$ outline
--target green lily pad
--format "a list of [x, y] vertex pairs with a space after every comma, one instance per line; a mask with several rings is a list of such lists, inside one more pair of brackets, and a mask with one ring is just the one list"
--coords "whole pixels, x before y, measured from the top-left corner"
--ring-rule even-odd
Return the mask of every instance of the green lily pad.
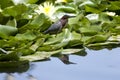
[[19, 59], [19, 57], [17, 53], [10, 53], [8, 54], [0, 54], [0, 61], [18, 61]]
[[94, 43], [98, 43], [107, 41], [108, 37], [109, 39], [110, 34], [109, 33], [107, 34], [103, 34], [105, 35], [100, 34], [93, 36], [87, 40], [85, 41], [85, 45], [91, 44]]
[[6, 38], [11, 35], [15, 35], [13, 34], [17, 33], [17, 28], [15, 27], [4, 25], [0, 25], [0, 37], [5, 38]]
[[26, 56], [22, 56], [21, 55], [20, 60], [26, 60], [33, 61], [37, 61], [47, 59], [51, 57], [51, 55], [58, 53], [62, 52], [60, 51], [62, 50], [58, 50], [56, 51], [52, 51], [48, 52], [42, 51], [38, 51], [35, 53], [31, 55]]
[[12, 6], [5, 8], [2, 12], [3, 15], [8, 16], [15, 16], [13, 17], [20, 15], [26, 11], [27, 11], [27, 7], [23, 4], [17, 4], [19, 5]]

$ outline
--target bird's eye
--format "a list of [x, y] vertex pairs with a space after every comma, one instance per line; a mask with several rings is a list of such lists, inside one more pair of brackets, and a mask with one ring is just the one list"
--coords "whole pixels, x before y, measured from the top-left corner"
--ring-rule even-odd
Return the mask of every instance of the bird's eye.
[[67, 19], [65, 16], [63, 19]]

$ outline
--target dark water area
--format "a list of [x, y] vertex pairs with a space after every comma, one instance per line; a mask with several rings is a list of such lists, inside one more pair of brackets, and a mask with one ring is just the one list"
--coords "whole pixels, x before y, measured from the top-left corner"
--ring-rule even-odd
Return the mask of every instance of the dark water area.
[[77, 63], [75, 64], [71, 64], [67, 65], [65, 64], [57, 58], [53, 57], [48, 61], [36, 62], [34, 62], [30, 63], [30, 66], [28, 70], [25, 71], [27, 72], [17, 73], [18, 72], [12, 73], [3, 73], [5, 72], [0, 73], [0, 80], [120, 80], [120, 48], [114, 48], [116, 49], [109, 50], [105, 49], [97, 51], [90, 50], [86, 49], [87, 55], [83, 57], [84, 56], [73, 55], [69, 55], [69, 60], [74, 63]]

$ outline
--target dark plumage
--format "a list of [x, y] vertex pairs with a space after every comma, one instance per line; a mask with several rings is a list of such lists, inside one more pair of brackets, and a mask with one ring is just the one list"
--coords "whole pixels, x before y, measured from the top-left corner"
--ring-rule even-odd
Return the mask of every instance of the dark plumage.
[[68, 22], [68, 18], [73, 17], [73, 16], [64, 15], [62, 18], [53, 24], [45, 31], [44, 30], [44, 34], [48, 34], [46, 33], [52, 34], [56, 34], [60, 32]]

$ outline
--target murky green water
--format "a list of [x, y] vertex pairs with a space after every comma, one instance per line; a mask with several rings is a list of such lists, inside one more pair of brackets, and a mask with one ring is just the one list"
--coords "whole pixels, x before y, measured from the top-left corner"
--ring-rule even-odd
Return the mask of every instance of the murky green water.
[[8, 73], [10, 74], [4, 73], [5, 72], [0, 73], [0, 80], [120, 80], [120, 48], [116, 48], [112, 50], [107, 50], [105, 49], [97, 51], [90, 50], [86, 50], [87, 54], [87, 55], [83, 57], [84, 56], [70, 55], [69, 58], [70, 62], [77, 63], [75, 64], [71, 64], [67, 65], [65, 64], [57, 58], [52, 57], [50, 61], [37, 62], [34, 62], [30, 63], [30, 66], [26, 66], [28, 67], [23, 71], [20, 71], [23, 73], [16, 73], [18, 72], [12, 73]]

